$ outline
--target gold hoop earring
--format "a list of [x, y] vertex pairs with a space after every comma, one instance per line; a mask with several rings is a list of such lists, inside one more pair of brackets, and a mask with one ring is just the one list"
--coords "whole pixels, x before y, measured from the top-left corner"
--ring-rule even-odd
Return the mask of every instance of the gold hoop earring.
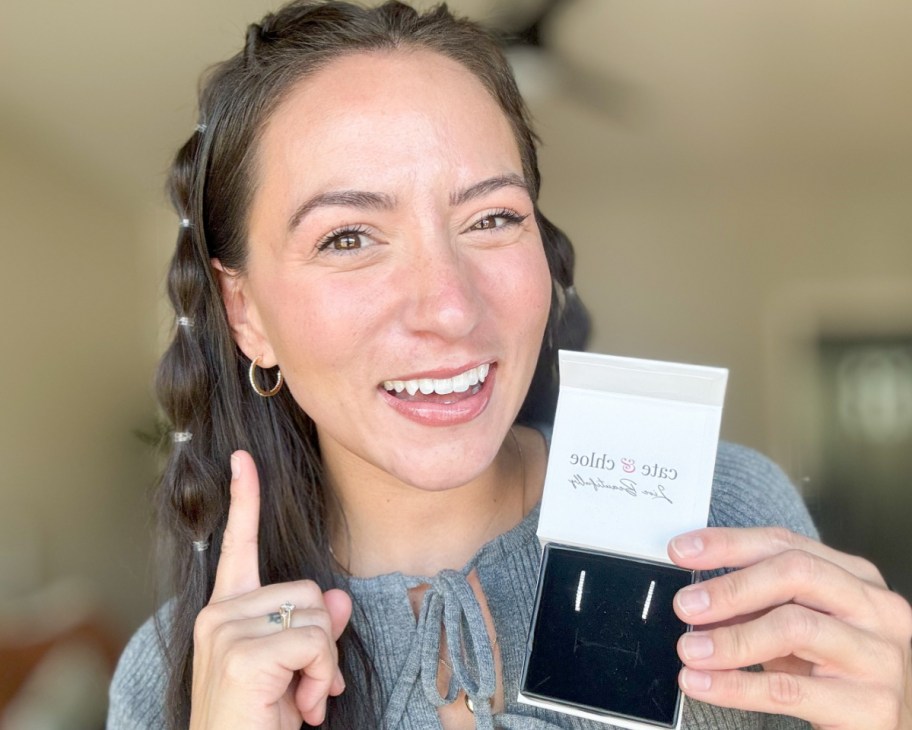
[[273, 388], [266, 390], [260, 387], [256, 381], [256, 374], [257, 366], [261, 356], [257, 356], [252, 362], [249, 371], [249, 379], [251, 386], [256, 393], [262, 397], [267, 398], [274, 396], [281, 390], [284, 381], [280, 369], [278, 373], [277, 381]]

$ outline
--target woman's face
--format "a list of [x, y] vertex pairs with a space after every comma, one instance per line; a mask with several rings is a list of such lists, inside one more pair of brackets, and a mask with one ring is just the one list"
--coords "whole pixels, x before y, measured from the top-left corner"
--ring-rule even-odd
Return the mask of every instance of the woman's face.
[[346, 56], [296, 85], [264, 127], [254, 171], [247, 270], [240, 277], [221, 276], [236, 339], [249, 357], [261, 356], [261, 366], [279, 365], [298, 404], [314, 419], [329, 476], [343, 471], [380, 469], [400, 481], [426, 489], [452, 488], [477, 476], [492, 462], [524, 398], [538, 355], [550, 304], [551, 281], [516, 143], [505, 115], [476, 78], [450, 59], [425, 51], [396, 51]]

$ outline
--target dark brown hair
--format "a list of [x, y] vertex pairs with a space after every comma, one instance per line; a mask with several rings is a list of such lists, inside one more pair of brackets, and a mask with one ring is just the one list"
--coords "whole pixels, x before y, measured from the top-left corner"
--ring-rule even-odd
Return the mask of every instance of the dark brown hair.
[[[166, 702], [169, 726], [186, 727], [189, 718], [193, 624], [211, 594], [228, 507], [229, 455], [236, 449], [250, 450], [258, 466], [261, 481], [260, 572], [263, 584], [311, 578], [324, 588], [346, 586], [329, 552], [327, 493], [322, 489], [322, 470], [314, 425], [286, 389], [271, 399], [255, 395], [246, 382], [249, 361], [233, 341], [210, 259], [217, 258], [229, 269], [244, 271], [253, 164], [263, 126], [294, 83], [347, 53], [423, 48], [447, 56], [477, 76], [510, 121], [534, 203], [540, 186], [535, 139], [524, 104], [497, 41], [475, 24], [453, 17], [444, 5], [422, 14], [395, 0], [369, 10], [346, 3], [298, 0], [248, 28], [244, 50], [213, 69], [201, 88], [199, 102], [201, 125], [179, 151], [171, 169], [168, 189], [182, 223], [168, 277], [168, 292], [178, 317], [185, 317], [160, 364], [157, 386], [160, 401], [171, 428], [193, 436], [173, 446], [162, 476], [157, 504], [164, 551], [168, 551], [176, 593], [160, 626], [170, 670]], [[375, 727], [383, 698], [375, 684], [362, 638], [349, 626], [339, 642], [348, 691], [331, 701], [326, 728]], [[554, 284], [549, 324], [536, 375], [542, 382], [532, 390], [549, 389], [554, 376], [555, 327], [572, 278], [573, 251], [567, 238], [538, 212], [536, 216]], [[196, 540], [211, 540], [210, 550], [197, 553], [191, 545]]]

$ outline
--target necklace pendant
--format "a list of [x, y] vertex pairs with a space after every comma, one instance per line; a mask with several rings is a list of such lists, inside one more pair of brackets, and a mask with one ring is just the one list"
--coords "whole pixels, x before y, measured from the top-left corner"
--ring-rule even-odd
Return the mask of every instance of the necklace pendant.
[[[464, 698], [465, 704], [470, 713], [475, 714], [475, 706], [473, 701], [466, 691]], [[493, 698], [489, 699], [489, 703], [493, 703]]]

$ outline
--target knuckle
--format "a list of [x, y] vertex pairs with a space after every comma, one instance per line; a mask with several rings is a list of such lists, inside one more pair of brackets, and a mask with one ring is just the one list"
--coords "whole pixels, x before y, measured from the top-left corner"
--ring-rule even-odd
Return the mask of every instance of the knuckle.
[[782, 576], [790, 585], [799, 586], [811, 584], [817, 581], [820, 571], [820, 564], [814, 556], [802, 550], [792, 549], [782, 553], [779, 567]]
[[819, 637], [822, 629], [821, 616], [815, 611], [793, 604], [788, 604], [775, 609], [774, 614], [778, 630], [794, 644], [805, 646], [814, 644]]
[[750, 695], [750, 683], [752, 680], [751, 672], [743, 671], [735, 671], [730, 673], [726, 676], [724, 690], [726, 695], [736, 698], [742, 698]]
[[715, 634], [714, 639], [720, 646], [721, 653], [729, 657], [740, 659], [751, 655], [751, 642], [742, 625], [735, 625], [714, 632]]
[[766, 674], [769, 696], [775, 703], [783, 707], [793, 707], [797, 705], [802, 701], [803, 695], [798, 678], [791, 674], [783, 672], [771, 672]]
[[800, 541], [800, 537], [786, 528], [779, 526], [769, 528], [769, 540], [776, 549], [777, 547], [779, 552], [785, 552], [799, 548]]
[[198, 619], [194, 626], [192, 639], [194, 647], [198, 648], [202, 646], [206, 643], [209, 632], [201, 626]]
[[851, 556], [851, 560], [848, 567], [849, 571], [858, 577], [869, 582], [882, 586], [886, 586], [886, 582], [879, 568], [872, 562], [866, 558], [861, 556]]
[[297, 588], [301, 593], [303, 598], [305, 598], [308, 605], [313, 605], [318, 603], [322, 603], [322, 591], [317, 583], [312, 580], [306, 579], [297, 582]]
[[205, 641], [219, 623], [216, 617], [217, 611], [211, 604], [202, 608], [198, 614], [194, 623], [194, 630], [193, 635], [195, 644]]
[[719, 603], [728, 606], [738, 604], [745, 591], [749, 591], [749, 584], [744, 575], [741, 571], [736, 570], [712, 582], [713, 585], [706, 584], [707, 588], [711, 587], [713, 590], [712, 605]]
[[908, 601], [900, 595], [891, 591], [885, 594], [887, 602], [887, 609], [891, 616], [891, 622], [895, 627], [901, 637], [907, 642], [912, 639], [912, 607]]

